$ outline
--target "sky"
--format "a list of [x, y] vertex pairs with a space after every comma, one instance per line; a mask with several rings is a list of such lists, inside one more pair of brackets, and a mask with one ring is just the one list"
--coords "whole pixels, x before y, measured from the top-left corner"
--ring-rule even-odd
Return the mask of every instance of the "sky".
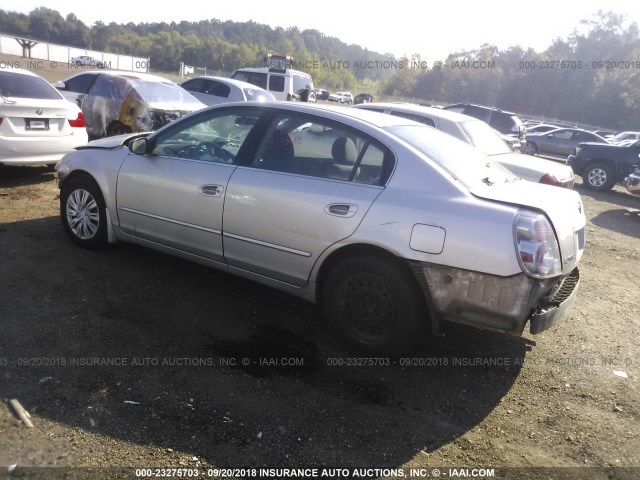
[[247, 21], [251, 20], [274, 27], [297, 27], [301, 30], [314, 29], [350, 44], [355, 44], [380, 53], [392, 53], [398, 57], [404, 54], [421, 53], [423, 61], [443, 60], [451, 52], [475, 49], [486, 43], [504, 49], [515, 45], [543, 52], [557, 38], [567, 38], [580, 24], [580, 20], [591, 19], [600, 9], [626, 15], [627, 19], [640, 24], [640, 2], [628, 0], [583, 0], [576, 2], [558, 0], [502, 1], [497, 0], [467, 1], [458, 0], [437, 2], [398, 0], [375, 4], [371, 1], [349, 0], [283, 1], [278, 8], [278, 1], [244, 0], [239, 2], [190, 0], [171, 1], [115, 0], [96, 2], [85, 0], [0, 0], [0, 9], [27, 13], [41, 5], [58, 11], [64, 16], [72, 12], [89, 27], [99, 20], [107, 23], [193, 21], [214, 18], [221, 20]]

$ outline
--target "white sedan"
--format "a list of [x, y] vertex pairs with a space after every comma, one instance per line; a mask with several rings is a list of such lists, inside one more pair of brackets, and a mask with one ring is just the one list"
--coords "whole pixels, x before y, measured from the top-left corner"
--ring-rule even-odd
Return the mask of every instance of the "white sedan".
[[514, 153], [502, 134], [496, 131], [483, 121], [470, 116], [448, 110], [409, 104], [382, 103], [356, 105], [354, 108], [376, 111], [420, 122], [443, 131], [461, 140], [474, 146], [519, 177], [529, 181], [568, 188], [573, 188], [575, 177], [571, 168], [561, 163], [524, 154]]
[[351, 93], [349, 92], [336, 92], [336, 93], [329, 95], [328, 101], [329, 100], [330, 101], [341, 103], [347, 103], [349, 104], [353, 103], [353, 98]]
[[291, 102], [237, 102], [210, 107], [180, 118], [155, 132], [101, 139], [67, 155], [59, 164], [61, 221], [72, 241], [81, 247], [97, 249], [118, 241], [133, 242], [266, 284], [322, 305], [326, 319], [352, 346], [366, 351], [399, 354], [412, 346], [426, 330], [436, 331], [446, 322], [457, 322], [520, 335], [527, 324], [534, 335], [564, 318], [574, 301], [579, 281], [578, 265], [584, 249], [585, 215], [579, 194], [575, 191], [520, 180], [472, 147], [440, 131], [406, 119], [356, 109]]
[[208, 106], [220, 103], [224, 103], [236, 101], [258, 101], [263, 102], [276, 100], [273, 94], [261, 88], [249, 83], [234, 79], [219, 77], [207, 76], [193, 77], [179, 85], [203, 103]]
[[104, 68], [105, 64], [100, 60], [94, 58], [90, 56], [83, 56], [71, 57], [70, 63], [78, 67], [83, 66], [88, 66], [92, 68]]
[[34, 73], [18, 69], [1, 69], [0, 74], [0, 165], [55, 164], [68, 152], [88, 142], [84, 116], [79, 107], [64, 99], [59, 92], [43, 79]]

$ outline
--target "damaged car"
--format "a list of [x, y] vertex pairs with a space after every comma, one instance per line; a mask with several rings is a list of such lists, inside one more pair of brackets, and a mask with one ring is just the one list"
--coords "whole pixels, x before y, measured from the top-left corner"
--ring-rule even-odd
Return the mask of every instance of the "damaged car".
[[81, 107], [86, 120], [86, 126], [89, 136], [94, 139], [109, 136], [155, 130], [184, 115], [207, 106], [176, 84], [159, 76], [132, 72], [104, 72], [83, 72], [53, 85], [68, 99], [74, 101]]
[[576, 191], [521, 180], [477, 149], [445, 133], [412, 120], [365, 110], [284, 102], [261, 103], [241, 102], [210, 107], [174, 121], [155, 132], [100, 139], [66, 155], [58, 165], [61, 223], [72, 241], [82, 248], [99, 249], [120, 241], [142, 245], [261, 283], [321, 305], [325, 319], [354, 349], [397, 355], [413, 347], [428, 332], [438, 332], [447, 321], [519, 335], [528, 327], [532, 335], [546, 330], [566, 316], [575, 299], [579, 283], [578, 265], [585, 249], [585, 215], [580, 196]]

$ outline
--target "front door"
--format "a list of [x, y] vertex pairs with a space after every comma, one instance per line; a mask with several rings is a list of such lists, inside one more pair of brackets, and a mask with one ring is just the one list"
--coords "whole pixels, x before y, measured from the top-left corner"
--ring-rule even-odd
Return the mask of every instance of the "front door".
[[117, 213], [121, 229], [129, 235], [217, 261], [223, 262], [222, 233], [223, 209], [228, 182], [242, 154], [246, 138], [254, 127], [258, 117], [256, 109], [238, 107], [205, 112], [164, 131], [152, 140], [151, 151], [146, 155], [129, 154], [119, 172], [117, 188]]

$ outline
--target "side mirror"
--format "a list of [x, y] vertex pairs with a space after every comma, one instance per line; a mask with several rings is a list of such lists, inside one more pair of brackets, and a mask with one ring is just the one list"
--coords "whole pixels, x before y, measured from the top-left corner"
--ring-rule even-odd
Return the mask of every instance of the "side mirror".
[[554, 134], [549, 134], [548, 133], [547, 138], [554, 138]]
[[52, 86], [57, 89], [64, 90], [66, 89], [66, 85], [65, 83], [61, 81], [58, 81], [54, 83], [53, 82]]
[[147, 138], [137, 138], [128, 143], [129, 150], [133, 153], [138, 155], [142, 155], [146, 154], [148, 149], [149, 143]]

